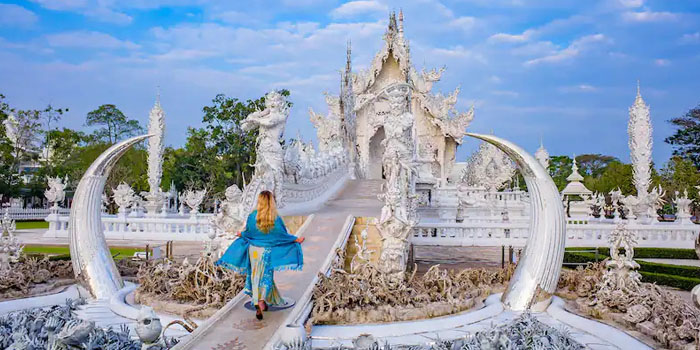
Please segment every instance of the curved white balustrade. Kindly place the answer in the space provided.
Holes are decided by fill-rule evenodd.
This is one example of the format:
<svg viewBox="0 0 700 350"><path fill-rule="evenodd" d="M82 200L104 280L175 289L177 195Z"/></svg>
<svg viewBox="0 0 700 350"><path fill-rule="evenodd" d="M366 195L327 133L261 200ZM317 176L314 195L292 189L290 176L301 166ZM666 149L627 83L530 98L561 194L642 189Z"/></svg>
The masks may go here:
<svg viewBox="0 0 700 350"><path fill-rule="evenodd" d="M528 222L478 222L470 221L461 223L419 223L414 229L412 240L413 245L477 246L505 246L523 247L528 237ZM700 225L692 224L660 223L652 225L638 224L629 224L625 227L637 234L638 247L689 248L694 248L694 242L700 231ZM568 222L566 228L566 247L596 247L609 246L608 237L615 228L616 224L594 223L576 223Z"/></svg>

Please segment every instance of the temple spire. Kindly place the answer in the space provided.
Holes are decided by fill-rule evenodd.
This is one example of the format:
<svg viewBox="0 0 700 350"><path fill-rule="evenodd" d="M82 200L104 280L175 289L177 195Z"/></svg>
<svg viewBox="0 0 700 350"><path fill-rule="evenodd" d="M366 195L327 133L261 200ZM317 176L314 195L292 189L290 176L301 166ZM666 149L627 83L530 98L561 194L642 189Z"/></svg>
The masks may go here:
<svg viewBox="0 0 700 350"><path fill-rule="evenodd" d="M349 79L348 75L351 73L351 65L352 61L351 50L351 41L349 38L347 42L346 57L346 67L345 71L346 79Z"/></svg>
<svg viewBox="0 0 700 350"><path fill-rule="evenodd" d="M404 29L403 24L403 18L404 20L402 9L400 9L398 21L399 21L398 27L398 31L400 36L403 36Z"/></svg>

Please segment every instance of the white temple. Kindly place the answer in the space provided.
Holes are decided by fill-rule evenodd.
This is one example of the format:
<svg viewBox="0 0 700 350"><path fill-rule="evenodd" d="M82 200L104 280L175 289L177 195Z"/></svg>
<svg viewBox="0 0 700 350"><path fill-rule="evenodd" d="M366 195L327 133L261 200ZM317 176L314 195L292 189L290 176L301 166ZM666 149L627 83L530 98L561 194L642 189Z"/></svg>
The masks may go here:
<svg viewBox="0 0 700 350"><path fill-rule="evenodd" d="M351 69L350 52L348 48L348 61L341 82L341 97L326 96L330 112L328 118L338 120L339 124L332 128L318 127L319 144L324 147L335 139L344 138L355 144L357 174L360 178L373 179L380 179L384 177L381 160L384 150L385 131L382 126L390 108L389 103L380 96L396 84L408 84L411 90L409 108L415 119L413 135L413 142L417 151L417 161L421 162L418 182L445 182L455 162L456 147L460 144L468 126L474 115L473 108L465 113L459 113L454 108L459 92L458 88L446 96L432 92L432 85L439 80L444 69L437 69L419 72L413 67L410 57L410 47L404 36L402 11L397 18L393 13L390 17L389 25L384 35L384 45L375 56L368 69L354 74ZM332 130L340 135L328 134Z"/></svg>

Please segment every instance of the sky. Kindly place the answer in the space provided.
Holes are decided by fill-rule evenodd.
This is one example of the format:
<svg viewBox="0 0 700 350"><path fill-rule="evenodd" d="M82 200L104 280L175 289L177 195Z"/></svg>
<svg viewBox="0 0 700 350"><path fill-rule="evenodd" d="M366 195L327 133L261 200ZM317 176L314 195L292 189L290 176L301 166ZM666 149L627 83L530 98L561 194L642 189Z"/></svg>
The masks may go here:
<svg viewBox="0 0 700 350"><path fill-rule="evenodd" d="M630 161L627 140L628 109L634 100L639 79L642 95L651 108L654 137L653 158L658 168L670 157L673 149L662 141L675 131L667 121L700 104L700 1L596 0L361 0L348 2L311 0L244 1L149 0L58 0L0 1L0 92L16 108L69 107L60 126L84 129L85 114L102 104L113 104L145 126L158 89L167 118L166 144L183 146L189 127L201 127L202 110L219 92L240 99L258 98L271 89L288 88L293 105L285 134L315 140L315 132L308 118L308 108L327 113L323 92L339 93L339 71L344 67L346 42L352 41L353 70L365 69L381 46L390 11L404 11L405 34L410 43L412 61L418 70L446 67L443 78L433 89L447 94L460 86L458 110L465 111L474 104L476 117L468 129L474 132L493 132L534 152L541 140L552 155L602 153ZM458 161L464 161L479 143L467 139L458 151Z"/></svg>

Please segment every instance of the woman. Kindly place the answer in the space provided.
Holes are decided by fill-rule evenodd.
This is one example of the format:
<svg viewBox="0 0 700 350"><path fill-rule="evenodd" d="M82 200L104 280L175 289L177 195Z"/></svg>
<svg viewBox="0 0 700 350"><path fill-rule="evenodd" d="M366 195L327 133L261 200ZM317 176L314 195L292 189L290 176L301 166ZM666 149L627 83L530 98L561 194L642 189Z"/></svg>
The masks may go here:
<svg viewBox="0 0 700 350"><path fill-rule="evenodd" d="M304 241L304 237L297 237L288 233L283 221L277 214L274 198L270 191L262 191L258 197L257 209L248 216L245 229L236 235L241 238L235 240L216 264L247 275L244 292L251 296L256 309L256 319L263 320L262 312L267 310L268 305L281 305L284 301L275 285L273 275L274 271L291 270L301 270L303 266L303 256L300 244Z"/></svg>

